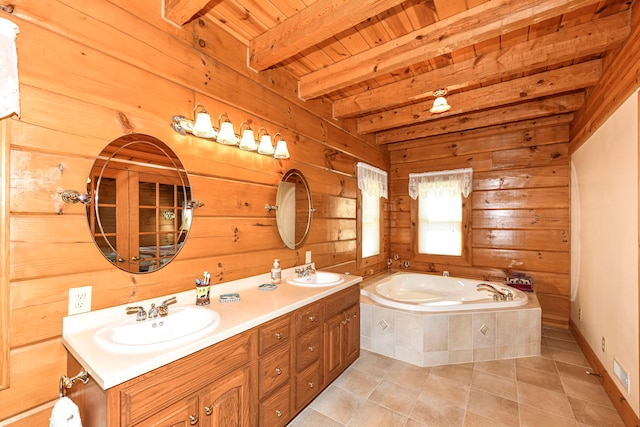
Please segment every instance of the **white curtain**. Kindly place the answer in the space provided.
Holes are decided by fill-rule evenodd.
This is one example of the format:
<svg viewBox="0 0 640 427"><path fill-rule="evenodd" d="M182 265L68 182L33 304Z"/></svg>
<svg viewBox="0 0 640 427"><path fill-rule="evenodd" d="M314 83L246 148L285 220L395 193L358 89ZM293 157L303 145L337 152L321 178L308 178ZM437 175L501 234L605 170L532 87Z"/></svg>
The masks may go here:
<svg viewBox="0 0 640 427"><path fill-rule="evenodd" d="M452 197L457 194L461 194L466 198L471 193L473 180L472 177L473 171L470 167L463 169L458 169L423 173L409 174L409 194L411 198L415 200L418 196L425 198L429 195L440 195Z"/></svg>
<svg viewBox="0 0 640 427"><path fill-rule="evenodd" d="M18 26L11 21L4 18L0 18L0 119L14 114L20 115L19 88L16 45L15 42L17 33L19 33Z"/></svg>
<svg viewBox="0 0 640 427"><path fill-rule="evenodd" d="M388 199L388 175L385 171L365 163L359 162L357 165L358 187L362 192L374 197L383 197Z"/></svg>

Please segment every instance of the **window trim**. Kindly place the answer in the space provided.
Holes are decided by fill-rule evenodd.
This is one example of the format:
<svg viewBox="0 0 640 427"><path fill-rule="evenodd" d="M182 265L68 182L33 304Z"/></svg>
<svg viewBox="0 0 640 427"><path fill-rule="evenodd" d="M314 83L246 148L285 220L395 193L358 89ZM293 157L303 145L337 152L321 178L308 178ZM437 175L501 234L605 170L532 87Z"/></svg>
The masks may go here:
<svg viewBox="0 0 640 427"><path fill-rule="evenodd" d="M387 236L384 231L385 231L386 218L384 206L385 200L381 197L379 199L380 219L379 223L380 231L380 253L378 254L363 258L362 253L362 244L363 240L362 235L362 220L363 216L362 207L362 191L358 189L357 194L356 205L357 225L356 233L357 238L356 251L356 262L357 268L362 268L372 266L379 263L385 262L387 249Z"/></svg>

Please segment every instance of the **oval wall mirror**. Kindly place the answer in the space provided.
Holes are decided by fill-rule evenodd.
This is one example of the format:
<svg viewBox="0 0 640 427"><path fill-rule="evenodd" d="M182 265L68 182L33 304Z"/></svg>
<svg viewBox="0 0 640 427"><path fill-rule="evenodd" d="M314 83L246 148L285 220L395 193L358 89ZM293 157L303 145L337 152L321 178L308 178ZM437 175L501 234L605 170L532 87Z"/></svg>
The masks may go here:
<svg viewBox="0 0 640 427"><path fill-rule="evenodd" d="M169 263L181 249L186 239L191 223L193 206L188 176L179 158L165 143L149 135L131 134L116 139L107 146L96 159L90 173L87 184L87 194L92 195L92 202L87 205L88 224L96 246L109 261L122 270L133 273L147 273L156 271Z"/></svg>
<svg viewBox="0 0 640 427"><path fill-rule="evenodd" d="M285 173L278 187L276 197L276 221L279 233L284 244L291 249L296 249L302 246L308 236L311 224L311 215L313 212L311 194L308 184L303 174L299 170L293 169Z"/></svg>

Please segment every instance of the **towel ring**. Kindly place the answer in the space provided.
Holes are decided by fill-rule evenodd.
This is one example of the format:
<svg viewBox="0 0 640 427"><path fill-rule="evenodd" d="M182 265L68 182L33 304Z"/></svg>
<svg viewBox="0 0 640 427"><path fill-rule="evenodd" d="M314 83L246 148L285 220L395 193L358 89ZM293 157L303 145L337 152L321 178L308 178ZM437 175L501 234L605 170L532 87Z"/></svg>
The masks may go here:
<svg viewBox="0 0 640 427"><path fill-rule="evenodd" d="M65 396L65 389L70 389L74 384L78 380L82 381L85 385L89 380L89 373L83 367L82 371L73 377L67 377L66 375L62 375L59 382L59 397L62 398Z"/></svg>

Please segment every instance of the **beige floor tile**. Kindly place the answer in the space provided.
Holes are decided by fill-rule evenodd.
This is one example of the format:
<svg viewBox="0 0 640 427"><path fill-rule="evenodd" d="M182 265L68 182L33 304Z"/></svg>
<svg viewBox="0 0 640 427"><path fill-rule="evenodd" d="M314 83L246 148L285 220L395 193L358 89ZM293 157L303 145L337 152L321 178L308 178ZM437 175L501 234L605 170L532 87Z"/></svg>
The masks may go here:
<svg viewBox="0 0 640 427"><path fill-rule="evenodd" d="M520 415L520 427L544 427L548 426L559 427L574 427L577 425L576 421L572 418L561 417L561 416L547 412L525 405L519 405Z"/></svg>
<svg viewBox="0 0 640 427"><path fill-rule="evenodd" d="M394 412L388 409L371 402L365 402L361 408L347 424L348 427L401 427L405 425L407 417Z"/></svg>
<svg viewBox="0 0 640 427"><path fill-rule="evenodd" d="M547 389L521 382L518 382L518 403L527 405L542 411L548 412L568 418L573 418L573 412L567 396L563 393L554 392Z"/></svg>
<svg viewBox="0 0 640 427"><path fill-rule="evenodd" d="M556 348L574 352L581 353L580 348L576 342L561 340L553 338L547 337L546 340L548 348Z"/></svg>
<svg viewBox="0 0 640 427"><path fill-rule="evenodd" d="M472 383L471 385L472 389L476 389L517 402L517 385L515 380L513 380L501 377L478 370L474 370Z"/></svg>
<svg viewBox="0 0 640 427"><path fill-rule="evenodd" d="M380 379L386 375L386 373L396 361L394 359L381 355L367 351L361 350L360 356L351 367L366 371Z"/></svg>
<svg viewBox="0 0 640 427"><path fill-rule="evenodd" d="M601 384L599 377L587 375L584 367L558 362L557 363L558 371L567 396L572 397L599 405L613 408L613 405Z"/></svg>
<svg viewBox="0 0 640 427"><path fill-rule="evenodd" d="M459 364L447 365L435 366L431 368L430 376L436 375L453 380L465 385L470 385L472 380L473 372L473 363L467 363L465 364Z"/></svg>
<svg viewBox="0 0 640 427"><path fill-rule="evenodd" d="M345 424L351 419L365 401L366 400L331 384L323 393L310 403L310 407L318 412L323 414L340 423Z"/></svg>
<svg viewBox="0 0 640 427"><path fill-rule="evenodd" d="M307 407L304 411L295 418L292 422L288 424L288 427L344 427L344 424L340 423L321 413L309 407Z"/></svg>
<svg viewBox="0 0 640 427"><path fill-rule="evenodd" d="M516 368L515 359L507 359L505 360L501 360L478 362L474 363L474 372L479 371L509 379L516 380Z"/></svg>
<svg viewBox="0 0 640 427"><path fill-rule="evenodd" d="M421 395L413 408L410 418L426 424L431 427L454 427L463 425L465 409L459 406L449 403L444 400L439 401L431 398L427 398Z"/></svg>
<svg viewBox="0 0 640 427"><path fill-rule="evenodd" d="M384 380L396 383L414 390L419 391L423 389L431 369L430 367L421 368L404 362L396 361L391 367L384 378Z"/></svg>
<svg viewBox="0 0 640 427"><path fill-rule="evenodd" d="M557 362L561 362L581 366L585 368L590 368L590 365L585 356L581 353L554 348L550 349L551 357Z"/></svg>
<svg viewBox="0 0 640 427"><path fill-rule="evenodd" d="M529 357L519 358L515 362L517 367L524 367L532 369L539 371L556 374L557 372L555 363L553 359L536 356Z"/></svg>
<svg viewBox="0 0 640 427"><path fill-rule="evenodd" d="M334 385L364 398L368 398L381 381L384 376L380 371L372 372L369 370L362 370L352 366L336 379L333 384Z"/></svg>
<svg viewBox="0 0 640 427"><path fill-rule="evenodd" d="M543 327L542 329L542 333L544 336L561 340L575 342L575 338L571 332L567 329L558 329Z"/></svg>
<svg viewBox="0 0 640 427"><path fill-rule="evenodd" d="M510 425L500 423L495 420L476 414L469 410L467 410L464 418L463 427L506 427Z"/></svg>
<svg viewBox="0 0 640 427"><path fill-rule="evenodd" d="M517 427L519 423L518 403L514 401L504 398L472 388L469 394L467 410L485 417L499 422L509 426Z"/></svg>
<svg viewBox="0 0 640 427"><path fill-rule="evenodd" d="M405 427L431 427L426 424L422 422L412 419L408 419L405 425Z"/></svg>
<svg viewBox="0 0 640 427"><path fill-rule="evenodd" d="M546 389L552 391L560 393L564 393L564 390L558 374L556 373L545 372L518 365L516 369L517 375L517 381L520 383L525 383Z"/></svg>
<svg viewBox="0 0 640 427"><path fill-rule="evenodd" d="M389 381L382 381L374 391L369 398L369 400L402 415L408 416L410 413L418 397L418 393L414 390Z"/></svg>
<svg viewBox="0 0 640 427"><path fill-rule="evenodd" d="M601 406L570 397L569 400L577 421L590 426L624 427L625 426L615 409Z"/></svg>
<svg viewBox="0 0 640 427"><path fill-rule="evenodd" d="M442 403L454 405L462 408L466 407L470 387L459 382L440 376L434 375L430 375L426 382L424 390L421 391L419 395L418 401L427 402L431 402L435 405Z"/></svg>

